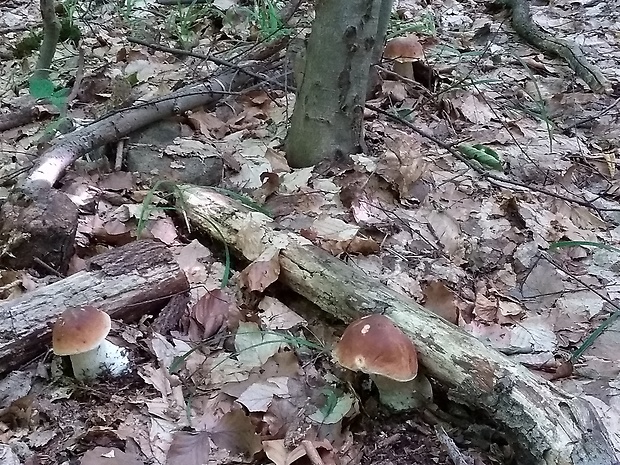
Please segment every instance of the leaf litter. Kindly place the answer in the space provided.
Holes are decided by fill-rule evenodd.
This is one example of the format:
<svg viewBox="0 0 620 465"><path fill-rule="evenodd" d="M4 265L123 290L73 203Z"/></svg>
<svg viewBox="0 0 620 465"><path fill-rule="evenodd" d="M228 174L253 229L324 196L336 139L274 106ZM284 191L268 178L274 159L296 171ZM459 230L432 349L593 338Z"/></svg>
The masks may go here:
<svg viewBox="0 0 620 465"><path fill-rule="evenodd" d="M279 148L294 97L279 91L251 91L211 110L199 109L186 116L181 133L160 151L182 174L188 157L223 158L226 172L220 187L246 194L265 206L279 223L441 315L518 362L550 378L599 324L617 311L618 253L588 246L550 249L557 241L583 241L619 246L618 213L590 208L540 193L532 187L588 202L601 209L617 208L615 157L619 135L611 98L590 93L578 79L570 81L566 67L514 39L504 22L472 5L450 2L442 11L400 1L399 18L404 21L432 14L441 19L442 33L422 41L426 65L437 74L416 84L387 77L373 103L406 112L415 125L442 140L471 140L502 156L505 178L523 184L497 183L472 173L468 165L413 133L370 112L366 121L367 140L374 141L368 154L352 156L353 163L320 175L311 169L291 170ZM76 164L61 186L81 210L72 272L78 271L86 258L138 238L155 237L172 247L192 286L191 300L178 328L164 335L151 331L144 320L121 334L137 355L138 375L118 385L108 381L90 389L65 382L53 385L47 359L0 380L0 407L0 442L11 444L17 463L68 463L77 456L82 464L147 463L190 464L248 462L261 453L275 464L306 463L314 452L326 463L349 463L367 443L377 447L366 463L380 463L392 439L404 449L403 437L420 436L437 464L448 460L421 423L387 420L383 429L370 426L367 439L351 439L361 400L339 382L326 354L336 335L304 317L303 305L271 293L280 271L278 257L286 243L266 249L257 240L258 225L248 222L240 235L241 248L254 259L242 272L233 271L231 285L221 290L222 276L231 272L215 253L197 241L188 241L182 226L163 211L164 199L143 203L158 177L156 172L131 173L113 170L113 160L100 153ZM183 61L124 40L136 25L124 24L110 5L98 5L99 23L82 16L87 74L69 111L77 128L115 108L169 93L180 79L208 77L215 67L194 57ZM613 325L554 383L592 401L620 445L617 354L619 342ZM614 31L614 19L595 3L578 14L562 2L549 8L532 7L536 23L582 45L602 69L619 70L620 52L613 35L597 35L596 30ZM34 162L37 144L56 108L40 105L40 120L4 131L0 147L3 158L2 179ZM221 31L212 28L207 15L197 18L189 33L196 52L224 46L228 38L251 38L250 17L233 1L213 3L223 16ZM36 57L0 62L0 104L10 107L10 80L25 78ZM130 12L150 32L182 43L181 29L158 20L158 5ZM45 278L3 271L2 290L7 300L50 282ZM0 6L1 28L39 21L37 5L18 3L12 10ZM64 83L76 68L77 49L67 42L58 52L52 80ZM9 32L0 41L0 51L10 50L25 33ZM428 99L432 81L459 83Z"/></svg>

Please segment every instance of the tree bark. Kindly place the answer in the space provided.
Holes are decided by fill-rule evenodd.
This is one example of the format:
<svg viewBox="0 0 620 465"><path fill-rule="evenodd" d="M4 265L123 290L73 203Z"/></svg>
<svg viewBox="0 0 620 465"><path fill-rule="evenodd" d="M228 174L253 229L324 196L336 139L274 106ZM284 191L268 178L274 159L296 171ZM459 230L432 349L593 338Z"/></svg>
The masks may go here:
<svg viewBox="0 0 620 465"><path fill-rule="evenodd" d="M360 152L364 150L363 131L363 115L369 72L377 39L378 25L382 0L319 0L316 5L316 15L307 45L303 82L299 86L286 144L288 163L293 167L307 167L325 159L332 159Z"/></svg>
<svg viewBox="0 0 620 465"><path fill-rule="evenodd" d="M95 257L88 262L87 269L47 286L34 290L17 299L0 304L0 374L27 362L48 348L51 337L50 325L66 308L90 304L105 310L113 319L136 320L144 314L163 308L172 297L188 291L189 285L185 275L173 258L167 247L160 242L147 240L134 242Z"/></svg>
<svg viewBox="0 0 620 465"><path fill-rule="evenodd" d="M377 38L373 49L371 67L369 77L367 94L371 94L374 89L379 83L379 73L376 67L381 64L389 22L394 4L394 0L382 0L379 14Z"/></svg>
<svg viewBox="0 0 620 465"><path fill-rule="evenodd" d="M40 7L43 23L43 39L40 48L35 72L33 74L32 79L48 79L51 66L59 38L60 31L60 27L55 10L55 4L54 0L40 0Z"/></svg>
<svg viewBox="0 0 620 465"><path fill-rule="evenodd" d="M177 189L179 206L198 229L227 244L243 254L243 245L250 233L253 237L253 253L259 240L264 247L273 246L280 248L280 280L327 312L346 321L371 313L383 313L401 327L412 339L419 351L420 361L430 375L440 383L453 400L484 411L508 433L520 457L519 464L562 465L615 465L620 459L609 442L609 433L588 402L567 393L513 362L460 329L400 294L312 245L307 239L278 227L271 219L211 190L189 187ZM256 257L245 256L249 261Z"/></svg>

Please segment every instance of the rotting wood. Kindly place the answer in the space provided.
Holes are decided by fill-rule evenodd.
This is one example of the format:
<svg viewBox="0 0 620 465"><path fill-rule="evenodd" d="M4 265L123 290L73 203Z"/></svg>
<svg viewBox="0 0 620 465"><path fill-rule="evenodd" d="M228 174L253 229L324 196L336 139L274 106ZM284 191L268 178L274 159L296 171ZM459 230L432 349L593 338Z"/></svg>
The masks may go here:
<svg viewBox="0 0 620 465"><path fill-rule="evenodd" d="M388 316L410 336L419 350L420 360L430 375L446 389L453 400L483 410L512 437L520 455L520 464L561 465L610 465L620 463L620 458L609 441L609 433L589 403L564 391L513 362L468 334L409 299L321 250L299 235L283 230L269 218L209 189L178 185L174 190L178 200L178 206L195 227L219 241L223 241L250 261L256 258L243 252L243 238L253 237L252 243L280 249L280 281L327 312L346 321L371 313L382 313Z"/></svg>
<svg viewBox="0 0 620 465"><path fill-rule="evenodd" d="M91 304L108 312L112 318L128 321L136 320L146 313L162 309L173 296L189 291L189 285L185 275L166 246L158 241L145 240L131 243L95 257L87 262L87 269L71 276L23 295L19 298L0 304L0 374L5 372L30 360L47 349L51 338L50 324L67 308L87 304Z"/></svg>

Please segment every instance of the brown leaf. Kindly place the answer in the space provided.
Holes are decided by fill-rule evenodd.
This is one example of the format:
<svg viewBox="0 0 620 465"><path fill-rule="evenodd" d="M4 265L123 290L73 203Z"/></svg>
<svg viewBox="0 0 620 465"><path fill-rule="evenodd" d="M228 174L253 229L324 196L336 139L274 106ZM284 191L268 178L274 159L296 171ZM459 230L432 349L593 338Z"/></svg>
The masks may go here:
<svg viewBox="0 0 620 465"><path fill-rule="evenodd" d="M553 374L550 379L555 380L559 379L566 378L572 375L574 367L572 361L569 359L560 363Z"/></svg>
<svg viewBox="0 0 620 465"><path fill-rule="evenodd" d="M289 399L284 399L275 397L272 401L263 417L263 420L267 425L269 432L273 438L283 438L291 425L294 423L298 413L298 407Z"/></svg>
<svg viewBox="0 0 620 465"><path fill-rule="evenodd" d="M497 300L488 298L480 292L476 292L476 297L474 311L478 320L486 322L494 322L497 317L498 308L498 304Z"/></svg>
<svg viewBox="0 0 620 465"><path fill-rule="evenodd" d="M425 299L425 307L452 323L456 324L458 320L458 314L455 302L455 297L452 291L445 286L442 282L434 281L428 285L424 291Z"/></svg>
<svg viewBox="0 0 620 465"><path fill-rule="evenodd" d="M154 238L158 239L167 245L172 245L177 237L177 233L176 228L171 218L166 217L166 218L159 219L151 221L147 224L147 228L150 233Z"/></svg>
<svg viewBox="0 0 620 465"><path fill-rule="evenodd" d="M226 134L228 129L226 124L222 121L213 113L207 113L202 111L191 113L188 118L188 122L195 130L199 130L203 135L207 136L211 135L217 138L221 138Z"/></svg>
<svg viewBox="0 0 620 465"><path fill-rule="evenodd" d="M166 465L201 465L208 463L211 451L209 439L210 432L202 431L197 433L183 432L175 432L166 458Z"/></svg>
<svg viewBox="0 0 620 465"><path fill-rule="evenodd" d="M279 250L275 249L268 249L242 271L241 276L241 280L245 286L252 291L256 291L263 292L267 287L278 279L280 273Z"/></svg>
<svg viewBox="0 0 620 465"><path fill-rule="evenodd" d="M192 341L199 341L207 339L217 333L228 321L231 304L230 298L222 289L216 289L202 296L190 310L190 317L189 336Z"/></svg>
<svg viewBox="0 0 620 465"><path fill-rule="evenodd" d="M220 448L224 448L235 454L243 453L251 457L262 449L260 437L255 432L254 427L249 416L246 416L242 410L234 410L227 413L221 417L211 431L210 436L213 442Z"/></svg>
<svg viewBox="0 0 620 465"><path fill-rule="evenodd" d="M288 451L283 439L279 439L275 440L271 440L263 441L263 447L265 451L266 456L276 465L286 465L286 459L288 455Z"/></svg>
<svg viewBox="0 0 620 465"><path fill-rule="evenodd" d="M267 103L268 105L273 99L263 90L259 90L255 91L251 91L243 96L253 104L257 106L262 106Z"/></svg>
<svg viewBox="0 0 620 465"><path fill-rule="evenodd" d="M352 254L360 254L365 256L374 254L378 253L380 249L380 245L375 240L371 238L367 238L356 236L351 241L347 247L345 252Z"/></svg>
<svg viewBox="0 0 620 465"><path fill-rule="evenodd" d="M407 91L405 86L402 82L398 81L387 80L383 82L381 91L383 95L390 97L390 99L396 102L400 102L404 100L408 97Z"/></svg>
<svg viewBox="0 0 620 465"><path fill-rule="evenodd" d="M263 182L262 186L254 191L253 196L254 200L259 203L264 203L266 199L274 193L277 192L280 185L280 180L279 176L275 173L271 172L263 172L260 176L261 181Z"/></svg>
<svg viewBox="0 0 620 465"><path fill-rule="evenodd" d="M93 236L101 242L108 244L121 246L133 241L132 233L126 225L117 219L113 219L107 222L103 223L99 217L94 217L95 225L92 231Z"/></svg>
<svg viewBox="0 0 620 465"><path fill-rule="evenodd" d="M136 188L135 181L133 174L129 172L121 171L110 173L102 176L98 184L101 189L115 191L131 191Z"/></svg>
<svg viewBox="0 0 620 465"><path fill-rule="evenodd" d="M270 147L268 147L265 153L265 157L269 162L271 166L273 173L290 172L291 170L286 159L285 153L280 150L276 150Z"/></svg>

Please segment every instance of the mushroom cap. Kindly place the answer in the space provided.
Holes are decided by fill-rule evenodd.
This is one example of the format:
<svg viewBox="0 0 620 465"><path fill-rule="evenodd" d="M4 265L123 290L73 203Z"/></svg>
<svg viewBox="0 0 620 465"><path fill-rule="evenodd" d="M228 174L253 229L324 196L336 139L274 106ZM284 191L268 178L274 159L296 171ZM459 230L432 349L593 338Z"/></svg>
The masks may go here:
<svg viewBox="0 0 620 465"><path fill-rule="evenodd" d="M354 321L347 327L333 352L334 359L342 366L350 370L383 376L401 382L410 381L416 377L418 369L417 352L413 343L388 317L378 314L373 314Z"/></svg>
<svg viewBox="0 0 620 465"><path fill-rule="evenodd" d="M54 353L61 356L80 354L94 349L100 345L105 339L111 328L111 320L108 314L92 306L83 306L68 309L64 311L55 323L52 332L52 345Z"/></svg>
<svg viewBox="0 0 620 465"><path fill-rule="evenodd" d="M387 42L384 51L384 57L389 60L394 60L398 62L411 62L419 60L424 57L424 52L423 47L418 40L416 35L412 34L407 36L394 38Z"/></svg>

